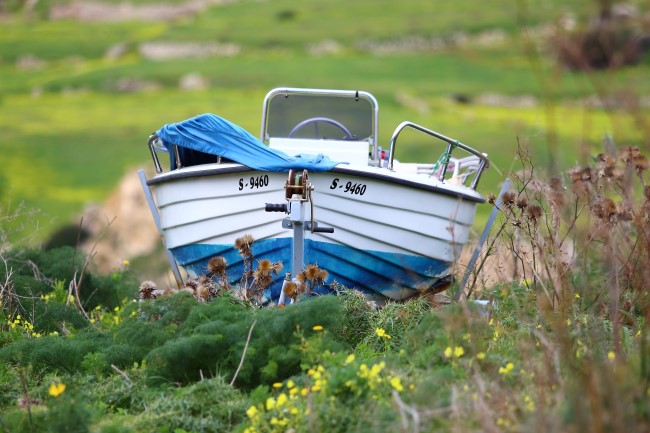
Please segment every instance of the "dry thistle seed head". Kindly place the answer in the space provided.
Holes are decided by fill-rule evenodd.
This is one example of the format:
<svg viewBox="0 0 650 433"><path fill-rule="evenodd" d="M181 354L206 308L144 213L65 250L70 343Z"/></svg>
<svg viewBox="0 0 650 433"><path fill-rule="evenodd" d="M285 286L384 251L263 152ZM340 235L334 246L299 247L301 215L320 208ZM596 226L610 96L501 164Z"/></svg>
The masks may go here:
<svg viewBox="0 0 650 433"><path fill-rule="evenodd" d="M543 210L541 206L534 204L536 205L531 205L527 207L525 213L528 218L535 223L537 223L541 217L543 212Z"/></svg>
<svg viewBox="0 0 650 433"><path fill-rule="evenodd" d="M623 168L619 167L614 167L611 171L611 172L609 176L610 180L615 181L620 181L624 179L625 171Z"/></svg>
<svg viewBox="0 0 650 433"><path fill-rule="evenodd" d="M265 288L273 282L273 277L268 273L262 272L258 269L253 272L253 285L254 285L261 289Z"/></svg>
<svg viewBox="0 0 650 433"><path fill-rule="evenodd" d="M150 280L146 280L141 283L139 287L140 292L145 291L151 291L156 289L157 287L156 283Z"/></svg>
<svg viewBox="0 0 650 433"><path fill-rule="evenodd" d="M283 290L285 295L290 297L294 295L297 290L297 284L291 281L287 281L283 286Z"/></svg>
<svg viewBox="0 0 650 433"><path fill-rule="evenodd" d="M305 282L307 278L306 277L305 271L303 269L296 277L296 278L300 283L304 283Z"/></svg>
<svg viewBox="0 0 650 433"><path fill-rule="evenodd" d="M200 286L199 286L195 293L197 300L204 302L208 301L210 297L210 290L208 286L202 285Z"/></svg>
<svg viewBox="0 0 650 433"><path fill-rule="evenodd" d="M632 221L634 217L633 210L631 207L629 202L625 201L620 201L616 203L616 212L615 216L618 221Z"/></svg>
<svg viewBox="0 0 650 433"><path fill-rule="evenodd" d="M147 281L143 281L139 287L139 295L140 299L151 299L155 298L154 293L153 293L157 286L156 286L155 282L148 280Z"/></svg>
<svg viewBox="0 0 650 433"><path fill-rule="evenodd" d="M251 247L254 242L254 238L249 234L248 234L236 239L235 242L234 246L236 249L249 248Z"/></svg>
<svg viewBox="0 0 650 433"><path fill-rule="evenodd" d="M549 201L558 206L562 206L565 203L564 190L565 189L561 179L557 177L553 177L550 181L550 188L548 191L548 197Z"/></svg>
<svg viewBox="0 0 650 433"><path fill-rule="evenodd" d="M516 198L516 194L515 193L511 191L506 191L502 196L502 203L507 207L512 207L515 203Z"/></svg>
<svg viewBox="0 0 650 433"><path fill-rule="evenodd" d="M632 147L623 147L619 149L619 151L618 156L621 161L627 164L631 164L632 161L634 156L632 153ZM638 154L638 150L637 148L637 152Z"/></svg>
<svg viewBox="0 0 650 433"><path fill-rule="evenodd" d="M489 204L494 205L496 200L496 196L492 193L490 193L487 200Z"/></svg>
<svg viewBox="0 0 650 433"><path fill-rule="evenodd" d="M619 159L628 165L632 165L637 157L640 156L640 152L639 148L634 146L624 147L620 149L619 154Z"/></svg>
<svg viewBox="0 0 650 433"><path fill-rule="evenodd" d="M516 204L516 205L519 209L524 210L528 205L528 200L525 196L521 196L517 199Z"/></svg>
<svg viewBox="0 0 650 433"><path fill-rule="evenodd" d="M606 197L604 197L597 200L594 204L592 208L594 215L603 220L609 221L617 214L617 210L616 205L613 200Z"/></svg>
<svg viewBox="0 0 650 433"><path fill-rule="evenodd" d="M564 187L562 180L558 177L555 176L550 179L550 185L551 189L563 189Z"/></svg>
<svg viewBox="0 0 650 433"><path fill-rule="evenodd" d="M592 181L594 180L592 169L589 167L582 169L578 167L573 169L569 173L572 183L572 190L574 194L578 197L584 197L590 195Z"/></svg>
<svg viewBox="0 0 650 433"><path fill-rule="evenodd" d="M178 293L179 290L175 288L171 287L166 289L165 289L162 294L165 295L172 295Z"/></svg>
<svg viewBox="0 0 650 433"><path fill-rule="evenodd" d="M184 289L188 289L192 291L192 293L195 292L198 287L198 284L196 280L188 279L185 283Z"/></svg>
<svg viewBox="0 0 650 433"><path fill-rule="evenodd" d="M225 258L221 256L215 256L210 259L207 266L209 271L213 274L219 275L223 275L227 268L227 262Z"/></svg>
<svg viewBox="0 0 650 433"><path fill-rule="evenodd" d="M634 159L634 166L638 173L639 174L643 173L642 172L647 170L650 166L650 164L646 157L642 155L636 155Z"/></svg>
<svg viewBox="0 0 650 433"><path fill-rule="evenodd" d="M280 261L276 262L274 262L272 266L272 270L275 274L279 274L282 271L283 267L283 263Z"/></svg>
<svg viewBox="0 0 650 433"><path fill-rule="evenodd" d="M307 265L307 267L305 271L306 276L308 280L312 281L316 279L318 275L319 269L317 265L309 264L311 265Z"/></svg>
<svg viewBox="0 0 650 433"><path fill-rule="evenodd" d="M600 153L597 158L597 169L600 177L604 177L610 179L615 168L616 164L616 159L610 155Z"/></svg>
<svg viewBox="0 0 650 433"><path fill-rule="evenodd" d="M324 282L328 277L328 272L324 269L319 269L317 277L319 280Z"/></svg>
<svg viewBox="0 0 650 433"><path fill-rule="evenodd" d="M296 289L294 293L294 296L297 296L301 294L306 292L307 288L307 286L305 282L303 281L299 281L299 279L296 283Z"/></svg>
<svg viewBox="0 0 650 433"><path fill-rule="evenodd" d="M265 274L259 278L254 281L255 286L257 286L257 289L261 291L268 287L273 281L273 279L269 274Z"/></svg>
<svg viewBox="0 0 650 433"><path fill-rule="evenodd" d="M601 153L596 158L599 163L606 165L611 165L615 164L615 158L609 154Z"/></svg>
<svg viewBox="0 0 650 433"><path fill-rule="evenodd" d="M269 274L273 269L273 265L270 260L266 259L261 259L263 260L258 260L258 267L257 271L258 271L262 274Z"/></svg>

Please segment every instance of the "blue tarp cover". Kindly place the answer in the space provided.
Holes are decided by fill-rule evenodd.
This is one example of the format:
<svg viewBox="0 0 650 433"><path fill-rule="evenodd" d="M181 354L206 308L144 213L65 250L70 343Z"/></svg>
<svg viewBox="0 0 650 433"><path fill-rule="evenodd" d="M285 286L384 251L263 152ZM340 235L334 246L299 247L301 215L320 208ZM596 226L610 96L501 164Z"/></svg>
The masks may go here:
<svg viewBox="0 0 650 433"><path fill-rule="evenodd" d="M155 133L163 140L164 145L170 153L171 166L175 168L175 157L173 149L174 144L180 146L179 150L188 149L222 157L258 170L278 172L287 172L291 169L306 169L312 171L328 171L339 163L322 154L290 156L280 151L272 149L244 129L214 114L205 113L178 123L167 124ZM183 153L180 154L183 165L188 165Z"/></svg>

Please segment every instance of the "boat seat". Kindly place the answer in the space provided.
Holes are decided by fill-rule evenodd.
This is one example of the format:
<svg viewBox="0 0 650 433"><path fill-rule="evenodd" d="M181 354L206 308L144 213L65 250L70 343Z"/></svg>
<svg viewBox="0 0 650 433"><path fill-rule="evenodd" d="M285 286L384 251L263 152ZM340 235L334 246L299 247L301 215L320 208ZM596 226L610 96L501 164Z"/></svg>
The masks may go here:
<svg viewBox="0 0 650 433"><path fill-rule="evenodd" d="M347 162L351 165L358 165L367 166L369 158L369 142L361 140L342 140L320 139L271 137L269 140L269 147L276 150L279 150L291 156L295 156L301 154L322 154L327 156L332 160L338 162Z"/></svg>

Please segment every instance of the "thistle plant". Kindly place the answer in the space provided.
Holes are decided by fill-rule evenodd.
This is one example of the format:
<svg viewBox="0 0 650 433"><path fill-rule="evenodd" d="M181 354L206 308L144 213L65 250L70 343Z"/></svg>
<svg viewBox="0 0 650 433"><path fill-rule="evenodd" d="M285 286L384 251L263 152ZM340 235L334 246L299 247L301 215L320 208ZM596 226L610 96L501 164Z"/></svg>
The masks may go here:
<svg viewBox="0 0 650 433"><path fill-rule="evenodd" d="M267 259L258 260L258 266L253 272L253 278L250 289L250 297L258 303L261 299L264 291L273 281L273 275L277 275L282 271L283 267L282 262L272 262Z"/></svg>
<svg viewBox="0 0 650 433"><path fill-rule="evenodd" d="M218 285L226 290L230 290L231 288L228 277L227 272L227 261L224 257L220 256L215 256L210 259L207 266L209 272L208 276Z"/></svg>
<svg viewBox="0 0 650 433"><path fill-rule="evenodd" d="M577 304L592 309L612 323L611 333L618 355L622 324L635 325L632 312L636 312L647 321L650 317L650 295L647 284L650 278L650 187L647 183L648 160L637 147L622 147L599 154L590 164L573 168L547 181L541 180L530 157L520 148L519 155L524 167L512 176L516 187L503 195L500 203L493 203L501 209L502 222L488 248L486 258L490 256L498 263L496 268L504 281L517 283L537 293L537 303L542 313L560 314L554 320L566 322Z"/></svg>
<svg viewBox="0 0 650 433"><path fill-rule="evenodd" d="M305 269L300 272L297 276L298 286L298 290L299 294L306 293L309 295L317 288L324 285L329 273L325 270L320 268L315 264L308 264Z"/></svg>
<svg viewBox="0 0 650 433"><path fill-rule="evenodd" d="M253 272L253 257L252 246L254 242L254 238L248 234L236 239L234 246L235 249L239 250L239 253L243 260L243 272L240 281L240 289L245 299L251 299L248 290Z"/></svg>

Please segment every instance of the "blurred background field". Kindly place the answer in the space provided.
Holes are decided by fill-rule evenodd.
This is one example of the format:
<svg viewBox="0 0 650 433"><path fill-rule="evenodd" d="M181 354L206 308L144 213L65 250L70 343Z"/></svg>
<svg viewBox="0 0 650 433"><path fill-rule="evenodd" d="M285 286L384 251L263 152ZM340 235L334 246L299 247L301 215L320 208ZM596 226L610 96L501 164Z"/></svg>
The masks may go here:
<svg viewBox="0 0 650 433"><path fill-rule="evenodd" d="M529 151L539 170L559 171L589 160L602 151L604 139L648 149L650 100L650 57L645 37L649 32L648 0L613 4L591 0L481 1L432 2L427 0L301 1L142 1L132 4L117 1L87 2L58 0L30 2L7 0L1 2L0 63L0 202L5 216L20 206L37 210L31 228L11 232L13 237L41 244L64 225L76 225L90 203L104 203L123 177L140 168L153 169L146 144L149 134L163 125L206 112L218 114L259 135L262 98L272 88L280 86L366 90L376 95L380 108L380 142L386 148L394 128L403 120L414 121L486 152L493 163L480 188L484 194L495 193L515 164L519 145ZM612 55L606 68L594 61L577 69L565 57L596 25L606 6L618 42L641 40L631 61ZM442 151L415 139L400 142L397 158L404 161L435 161ZM479 209L479 223L487 218L489 206Z"/></svg>

